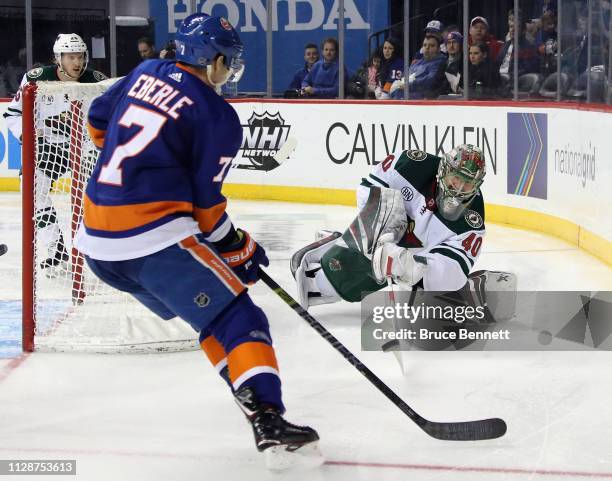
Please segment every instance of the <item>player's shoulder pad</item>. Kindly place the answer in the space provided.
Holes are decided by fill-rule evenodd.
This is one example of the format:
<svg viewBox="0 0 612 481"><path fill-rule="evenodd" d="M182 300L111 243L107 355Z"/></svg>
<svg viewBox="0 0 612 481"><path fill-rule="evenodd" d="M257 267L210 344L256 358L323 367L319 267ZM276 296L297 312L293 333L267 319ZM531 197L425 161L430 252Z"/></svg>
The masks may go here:
<svg viewBox="0 0 612 481"><path fill-rule="evenodd" d="M106 75L99 71L90 69L86 69L82 76L78 79L80 83L96 83L107 79Z"/></svg>
<svg viewBox="0 0 612 481"><path fill-rule="evenodd" d="M430 183L437 173L440 158L436 156L420 150L405 150L400 153L399 158L395 164L395 169L400 175L413 184L416 188L424 187Z"/></svg>
<svg viewBox="0 0 612 481"><path fill-rule="evenodd" d="M45 65L47 66L37 67L29 70L26 74L27 81L40 81L57 80L56 69L56 65Z"/></svg>
<svg viewBox="0 0 612 481"><path fill-rule="evenodd" d="M445 223L447 227L458 235L471 231L480 231L485 230L485 220L484 201L481 191L479 190L473 201L470 204L465 210L462 216L461 216L455 221L449 221L445 219L437 212L437 216Z"/></svg>

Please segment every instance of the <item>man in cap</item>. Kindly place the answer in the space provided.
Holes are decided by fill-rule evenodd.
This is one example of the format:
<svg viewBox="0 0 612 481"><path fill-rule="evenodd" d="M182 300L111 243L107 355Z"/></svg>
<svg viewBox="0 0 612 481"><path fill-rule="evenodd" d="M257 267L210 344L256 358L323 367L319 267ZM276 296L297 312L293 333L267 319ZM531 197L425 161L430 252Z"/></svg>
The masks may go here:
<svg viewBox="0 0 612 481"><path fill-rule="evenodd" d="M495 36L490 33L488 21L484 16L476 16L471 20L470 24L468 45L470 46L482 43L486 45L491 59L496 59L503 45L503 43L495 38Z"/></svg>

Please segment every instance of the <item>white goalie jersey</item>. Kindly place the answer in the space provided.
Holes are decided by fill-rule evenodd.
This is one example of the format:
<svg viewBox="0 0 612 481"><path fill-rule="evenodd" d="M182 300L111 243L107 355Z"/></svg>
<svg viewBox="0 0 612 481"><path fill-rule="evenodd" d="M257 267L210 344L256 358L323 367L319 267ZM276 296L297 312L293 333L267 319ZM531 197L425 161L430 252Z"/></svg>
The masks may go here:
<svg viewBox="0 0 612 481"><path fill-rule="evenodd" d="M485 233L484 214L484 202L480 190L460 218L454 221L449 221L440 214L436 205L436 194L437 174L440 158L422 151L413 150L395 152L378 164L362 182L357 191L357 199L359 210L363 208L368 198L369 190L371 186L390 188L401 192L408 220L408 229L398 245L409 249L411 253L426 257L427 265L423 279L424 289L436 291L453 291L462 288L480 253Z"/></svg>

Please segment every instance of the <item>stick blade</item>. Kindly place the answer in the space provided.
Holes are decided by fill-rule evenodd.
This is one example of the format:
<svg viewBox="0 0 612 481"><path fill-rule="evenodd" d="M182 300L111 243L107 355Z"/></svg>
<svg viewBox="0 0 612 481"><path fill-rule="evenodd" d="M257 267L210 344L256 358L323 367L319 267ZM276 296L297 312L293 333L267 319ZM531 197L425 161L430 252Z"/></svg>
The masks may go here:
<svg viewBox="0 0 612 481"><path fill-rule="evenodd" d="M297 139L294 137L288 137L282 146L273 157L273 158L279 165L283 163L293 152L297 146Z"/></svg>
<svg viewBox="0 0 612 481"><path fill-rule="evenodd" d="M473 441L495 439L504 435L507 430L507 426L504 420L496 418L475 421L450 423L440 423L429 421L424 422L421 427L426 433L435 438L440 440L459 441Z"/></svg>

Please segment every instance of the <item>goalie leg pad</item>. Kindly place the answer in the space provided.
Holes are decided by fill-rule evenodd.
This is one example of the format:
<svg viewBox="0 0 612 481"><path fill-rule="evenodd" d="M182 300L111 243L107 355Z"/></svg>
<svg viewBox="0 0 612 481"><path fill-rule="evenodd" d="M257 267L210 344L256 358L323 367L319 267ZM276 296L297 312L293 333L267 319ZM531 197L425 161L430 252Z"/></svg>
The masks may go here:
<svg viewBox="0 0 612 481"><path fill-rule="evenodd" d="M298 300L301 306L307 310L310 306L319 305L337 302L341 299L327 278L320 264L308 264L308 268L303 266L299 267L295 274L298 292Z"/></svg>
<svg viewBox="0 0 612 481"><path fill-rule="evenodd" d="M303 267L305 270L309 264L319 263L324 254L334 245L336 240L341 236L341 232L320 231L316 233L317 239L312 243L302 248L294 253L290 262L290 267L293 277L297 280L296 273L299 267ZM331 232L327 235L319 238L319 232Z"/></svg>
<svg viewBox="0 0 612 481"><path fill-rule="evenodd" d="M325 253L330 250L341 235L339 232L330 232L332 233L304 247L296 252L291 259L290 267L297 284L298 296L298 300L301 306L305 309L313 305L317 305L335 302L340 299L325 277L325 275L321 269L321 260Z"/></svg>
<svg viewBox="0 0 612 481"><path fill-rule="evenodd" d="M407 228L408 224L403 198L400 192L394 189L371 187L368 190L368 198L360 212L347 229L342 236L342 241L338 244L360 252L365 256L371 259L373 253L382 236L390 237L393 242L399 242ZM362 190L359 194L361 198L366 192Z"/></svg>
<svg viewBox="0 0 612 481"><path fill-rule="evenodd" d="M495 322L500 322L509 320L515 315L516 309L517 276L513 273L500 271L481 270L470 273L465 289L469 294L474 305L478 305L485 306Z"/></svg>

